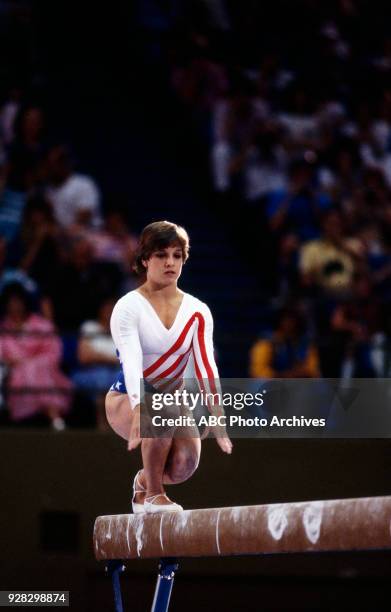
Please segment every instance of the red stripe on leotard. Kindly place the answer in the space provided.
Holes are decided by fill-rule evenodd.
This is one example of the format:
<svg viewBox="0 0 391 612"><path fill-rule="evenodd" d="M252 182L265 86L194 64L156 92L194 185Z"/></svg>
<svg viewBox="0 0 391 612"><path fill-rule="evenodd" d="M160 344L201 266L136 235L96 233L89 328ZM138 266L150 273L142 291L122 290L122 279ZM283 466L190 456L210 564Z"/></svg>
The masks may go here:
<svg viewBox="0 0 391 612"><path fill-rule="evenodd" d="M150 366L143 372L144 378L146 378L159 368L172 354L182 346L193 323L197 318L199 324L197 334L202 361L207 373L208 378L213 394L217 392L214 380L214 374L208 359L206 350L204 337L205 325L205 319L201 313L195 312L191 317L186 324L178 338L168 351L160 357ZM194 347L193 349L195 368L197 378L203 391L205 390L202 375L198 365ZM183 357L182 354L163 374L166 376L173 371ZM155 380L163 378L163 375L158 375Z"/></svg>
<svg viewBox="0 0 391 612"><path fill-rule="evenodd" d="M184 371L187 365L187 360L186 362L180 370L171 378L160 385L155 383L155 386L158 391L161 391L165 389L170 386L173 382L174 381L180 377ZM155 380L159 380L157 377Z"/></svg>
<svg viewBox="0 0 391 612"><path fill-rule="evenodd" d="M203 316L199 313L197 313L199 319L198 334L198 340L200 348L201 356L204 366L207 372L207 376L212 388L212 393L217 393L214 380L214 375L208 359L205 344L204 334L205 326L205 320Z"/></svg>
<svg viewBox="0 0 391 612"><path fill-rule="evenodd" d="M168 357L172 355L183 343L186 337L189 330L195 319L197 313L195 313L189 320L182 331L180 335L172 347L165 353L153 364L147 368L144 372L144 377L146 377L153 373L156 369L166 361Z"/></svg>
<svg viewBox="0 0 391 612"><path fill-rule="evenodd" d="M190 352L191 348L191 346L186 352L179 356L173 364L168 368L161 373L156 377L148 381L149 383L153 385L157 381L168 377L168 375L172 373L180 363L186 355Z"/></svg>

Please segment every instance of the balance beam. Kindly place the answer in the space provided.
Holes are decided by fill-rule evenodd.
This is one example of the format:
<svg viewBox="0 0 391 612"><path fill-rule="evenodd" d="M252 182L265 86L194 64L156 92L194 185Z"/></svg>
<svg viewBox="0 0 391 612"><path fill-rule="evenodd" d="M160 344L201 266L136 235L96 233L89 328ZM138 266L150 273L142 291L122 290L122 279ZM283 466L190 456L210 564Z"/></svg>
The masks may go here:
<svg viewBox="0 0 391 612"><path fill-rule="evenodd" d="M93 543L96 560L227 556L281 553L386 549L391 548L391 496L271 504L188 510L181 512L154 514L122 514L97 517L94 527Z"/></svg>

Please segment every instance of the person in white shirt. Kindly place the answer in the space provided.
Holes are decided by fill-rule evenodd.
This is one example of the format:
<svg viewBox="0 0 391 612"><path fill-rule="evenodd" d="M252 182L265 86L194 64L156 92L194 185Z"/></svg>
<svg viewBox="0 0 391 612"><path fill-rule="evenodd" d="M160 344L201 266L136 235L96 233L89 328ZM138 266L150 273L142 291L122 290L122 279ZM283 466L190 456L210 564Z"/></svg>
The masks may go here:
<svg viewBox="0 0 391 612"><path fill-rule="evenodd" d="M110 319L116 299L110 296L103 299L99 305L96 318L87 320L80 327L77 351L79 366L72 374L72 379L77 388L81 389L94 402L96 409L96 421L98 429L103 431L109 428L104 414L104 406L107 389L118 370L118 360L115 347L110 332Z"/></svg>
<svg viewBox="0 0 391 612"><path fill-rule="evenodd" d="M116 433L128 441L128 449L132 450L141 444L143 467L135 476L132 505L134 513L145 512L178 511L184 508L168 499L163 485L183 482L193 474L199 463L201 444L198 432L192 437L172 437L140 438L140 379L144 379L144 383L153 387L153 391L183 389L184 372L188 363L192 360L200 389L215 393L219 387L218 372L213 353L213 319L208 306L193 296L180 290L177 285L183 266L188 257L189 241L186 231L181 227L166 221L150 223L142 232L135 263L136 271L145 275L145 282L137 289L128 293L120 299L114 307L111 319L111 330L123 371L106 396L106 413L108 421ZM232 444L225 431L221 430L216 440L223 452L232 453ZM221 406L212 406L213 414L223 414Z"/></svg>
<svg viewBox="0 0 391 612"><path fill-rule="evenodd" d="M94 180L87 176L74 172L69 152L65 146L56 146L49 150L47 157L47 169L49 184L46 190L46 195L52 206L56 220L63 227L68 229L75 225L96 228L101 226L100 201L100 192Z"/></svg>

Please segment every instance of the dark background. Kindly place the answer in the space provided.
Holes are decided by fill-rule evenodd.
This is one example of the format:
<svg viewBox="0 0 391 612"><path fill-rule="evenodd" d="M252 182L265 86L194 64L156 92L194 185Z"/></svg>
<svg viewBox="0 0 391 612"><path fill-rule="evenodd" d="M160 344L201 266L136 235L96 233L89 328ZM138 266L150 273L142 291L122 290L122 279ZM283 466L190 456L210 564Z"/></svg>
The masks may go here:
<svg viewBox="0 0 391 612"><path fill-rule="evenodd" d="M124 442L110 434L79 431L49 436L45 433L10 432L1 436L2 530L2 549L0 564L2 589L62 589L70 591L71 610L112 610L111 580L104 574L104 564L96 562L93 555L92 534L95 516L128 512L130 502L131 476L139 465L139 450L126 454ZM232 456L222 455L213 439L204 443L199 468L191 480L176 488L175 499L186 508L216 507L324 499L389 495L390 445L387 440L235 440ZM354 552L206 559L181 560L174 586L171 610L221 609L232 610L341 610L353 605L358 610L388 610L388 588L390 577L390 551ZM151 607L158 561L128 561L121 578L125 610L145 610Z"/></svg>
<svg viewBox="0 0 391 612"><path fill-rule="evenodd" d="M158 10L148 10L149 2L78 3L76 2L17 2L17 15L7 9L14 3L3 3L0 43L4 80L16 75L22 81L36 74L32 89L47 110L53 137L72 141L82 170L98 178L103 192L132 200L128 218L137 232L152 219L167 218L185 224L191 236L194 258L184 273L182 286L208 301L215 315L217 344L225 377L246 375L248 349L264 308L261 287L248 270L246 253L239 251L223 219L211 211L207 155L195 127L192 132L185 111L173 95L167 81L164 49L169 25L152 21ZM69 589L72 611L112 610L111 586L103 567L93 559L92 542L93 521L97 515L128 512L130 501L131 476L139 466L139 452L128 454L124 442L110 433L79 429L57 434L50 431L0 430L1 543L0 589ZM390 494L390 444L388 440L288 440L258 441L236 440L232 456L221 455L213 439L204 443L200 467L194 478L177 489L177 501L190 508L383 495ZM268 556L256 558L187 560L180 563L171 604L171 610L221 609L228 610L342 610L349 606L362 611L389 609L390 553L378 551L372 553ZM286 38L288 51L308 60L311 50L311 24L295 19L295 2L259 2L259 18L271 38ZM125 609L143 611L151 606L157 562L129 562L122 579ZM357 36L376 38L376 30L389 18L384 3L370 4L371 24L361 20ZM251 40L238 41L226 51L242 57L251 52ZM188 5L197 20L203 4L191 1ZM295 45L300 31L307 44ZM257 3L249 2L252 12Z"/></svg>

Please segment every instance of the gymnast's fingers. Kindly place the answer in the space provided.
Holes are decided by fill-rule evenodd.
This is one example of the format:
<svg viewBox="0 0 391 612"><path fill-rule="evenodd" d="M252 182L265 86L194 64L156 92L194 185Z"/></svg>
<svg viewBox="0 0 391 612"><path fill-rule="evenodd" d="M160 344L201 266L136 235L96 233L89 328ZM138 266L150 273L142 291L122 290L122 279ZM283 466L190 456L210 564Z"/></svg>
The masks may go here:
<svg viewBox="0 0 391 612"><path fill-rule="evenodd" d="M204 429L204 430L201 436L200 437L201 440L205 439L209 434L210 430L210 427L208 426L207 425Z"/></svg>
<svg viewBox="0 0 391 612"><path fill-rule="evenodd" d="M136 448L141 443L140 430L140 425L138 420L136 423L132 424L130 431L128 442L128 450L132 450Z"/></svg>
<svg viewBox="0 0 391 612"><path fill-rule="evenodd" d="M228 453L226 454L231 454L233 446L231 440L227 437L229 436L219 437L217 435L216 440L217 444L219 445L222 451Z"/></svg>

